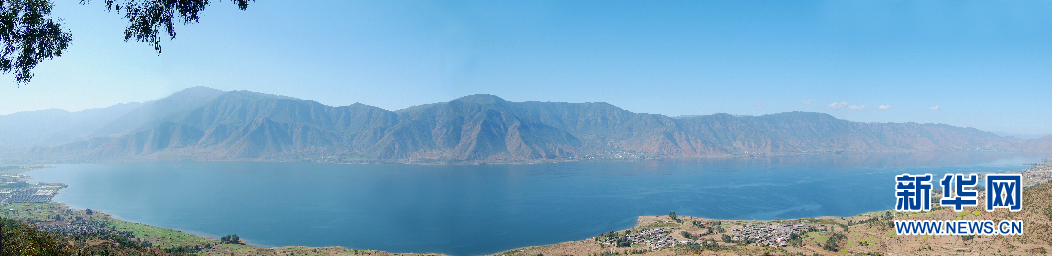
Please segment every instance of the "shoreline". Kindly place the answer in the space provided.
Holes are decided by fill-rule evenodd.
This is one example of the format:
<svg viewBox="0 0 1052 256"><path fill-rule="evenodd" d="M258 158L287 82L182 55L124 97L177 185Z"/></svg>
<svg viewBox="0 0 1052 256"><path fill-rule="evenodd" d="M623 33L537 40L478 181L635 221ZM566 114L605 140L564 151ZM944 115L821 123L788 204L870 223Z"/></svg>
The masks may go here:
<svg viewBox="0 0 1052 256"><path fill-rule="evenodd" d="M134 241L147 244L161 250L181 250L181 248L200 248L194 252L206 255L285 255L289 254L300 255L365 255L388 256L440 256L446 254L436 253L396 253L366 249L355 249L338 246L269 246L248 244L246 239L239 239L238 243L224 243L218 238L211 238L200 234L124 220L101 211L86 209L73 209L62 203L52 201L44 203L9 203L1 204L6 208L16 209L12 212L5 212L1 217L26 222L51 232L61 229L70 230L84 230L88 227L102 228L104 232L114 232L125 234ZM98 230L93 228L85 233L62 233L68 235L89 234Z"/></svg>
<svg viewBox="0 0 1052 256"><path fill-rule="evenodd" d="M325 255L364 255L387 256L440 256L446 254L436 253L394 253L383 251L364 249L355 249L338 246L272 246L247 244L248 239L239 239L239 243L222 243L220 238L210 238L211 234L200 232L190 232L124 220L118 216L88 208L82 209L75 209L64 203L56 202L48 198L47 202L0 203L6 209L0 217L26 222L51 231L62 230L82 230L96 232L101 225L106 232L127 232L134 241L145 242L162 250L197 247L206 248L196 252L208 255L284 255L288 254ZM38 165L26 168L0 170L0 175L10 175L2 177L17 179L22 182L26 182L33 177L22 174L34 170L54 167ZM81 233L70 233L66 235L73 235Z"/></svg>
<svg viewBox="0 0 1052 256"><path fill-rule="evenodd" d="M1013 212L1001 209L991 212L977 210L957 212L948 207L934 206L931 211L902 213L889 210L864 213L852 216L828 216L779 220L726 220L679 216L672 212L667 216L640 216L632 228L613 231L588 239L517 248L493 254L490 256L577 255L654 255L658 256L687 254L698 255L753 255L764 254L787 255L829 255L858 254L896 255L909 254L940 255L997 251L994 254L1043 254L1052 249L1052 217L1045 209L1052 209L1052 157L1040 163L1024 165L1032 167L1019 171L1003 173L1021 173L1024 178L1023 190L1025 205L1023 211ZM891 223L897 220L924 220L928 219L944 220L995 219L1023 220L1028 231L1022 235L1012 236L902 236L896 235ZM755 234L773 234L775 238L751 240L740 235L751 231ZM654 247L655 242L673 240L675 246ZM994 240L1002 244L990 245ZM655 228L668 228L656 232ZM979 206L986 198L980 198ZM632 241L624 246L626 240Z"/></svg>
<svg viewBox="0 0 1052 256"><path fill-rule="evenodd" d="M391 252L367 249L356 249L339 246L303 246L299 245L279 246L272 246L256 244L250 244L247 239L241 239L242 244L221 244L218 238L213 238L201 234L124 220L117 216L93 209L94 219L109 224L117 223L134 226L145 231L140 233L160 232L181 234L185 236L196 238L196 243L159 242L146 235L145 241L151 241L161 249L168 249L180 246L188 246L210 244L215 247L198 252L207 255L260 255L283 255L287 253L305 253L309 251L318 255L366 255L389 256L438 256L447 254L437 253ZM831 228L834 222L842 222L846 220L860 220L864 217L875 215L889 211L879 211L844 217L832 216L779 220L730 220L710 219L687 216L678 216L682 223L689 223L693 221L712 222L726 222L728 226L732 225L751 224L790 223L808 220L819 220L815 223L829 223ZM548 244L516 248L485 255L503 256L520 255L534 256L538 254L531 253L521 254L514 251L525 252L537 251L534 249L561 245L569 243L581 243L597 238L593 236L586 238L553 244ZM668 216L638 216L636 225L630 228L616 231L621 232L628 230L634 230L644 227L660 226L664 223L672 223ZM53 202L45 203L36 203L37 207L44 206L50 206L58 210L50 213L56 213L62 210L72 210L74 214L84 215L88 209L73 209L63 203ZM547 255L592 255L590 254L543 254ZM598 250L593 253L600 254L604 251ZM13 204L2 204L7 207ZM672 235L677 238L683 235Z"/></svg>
<svg viewBox="0 0 1052 256"><path fill-rule="evenodd" d="M419 165L522 165L575 162L602 161L636 161L659 160L684 161L720 159L744 159L805 156L833 156L879 154L951 153L1018 153L1041 154L1049 155L1049 152L1014 151L998 150L954 150L932 151L879 151L831 150L820 150L819 151L733 154L720 154L689 156L671 156L636 153L626 151L604 155L588 155L571 158L506 160L450 160L418 158L414 159L399 159L395 160L365 159L345 161L331 161L327 160L315 161L309 161L281 158L216 159L208 158L159 156L133 158L104 161L74 160L64 160L48 161L32 160L26 161L33 163L62 164L109 163L162 162L193 162L197 161L210 162L237 162L314 163L337 164L396 164ZM25 165L14 163L8 163L14 165ZM352 156L344 159L354 159Z"/></svg>
<svg viewBox="0 0 1052 256"><path fill-rule="evenodd" d="M828 216L782 220L729 220L709 219L686 216L638 216L634 227L578 240L558 243L517 248L499 252L490 255L512 256L557 255L589 255L615 252L648 255L661 255L678 254L682 250L702 248L700 252L721 252L734 254L807 252L822 254L830 252L819 246L822 241L839 232L849 234L850 227L868 223L891 220L884 216L891 215L894 220L945 211L937 209L930 212L902 214L888 210L863 213L852 216ZM210 244L214 247L200 252L211 255L228 255L232 253L239 255L304 252L308 251L325 255L443 255L435 253L394 253L381 251L352 249L338 246L315 247L305 246L272 246L241 244L220 244L217 239L178 230L127 221L106 213L84 214L88 209L72 209L67 204L50 201L46 203L37 203L35 207L47 206L55 210L51 214L57 213L63 210L72 211L73 215L94 215L99 218L108 219L105 223L135 226L141 235L151 232L179 233L189 237L197 245ZM727 241L722 237L732 231L745 229L747 225L775 225L793 225L808 224L802 227L822 230L805 232L806 237L798 240L800 246L793 247L786 244L772 247L745 245L737 243L734 239ZM648 228L668 228L664 234L673 238L678 242L691 236L697 236L691 240L703 242L684 246L678 248L674 246L660 248L636 246L622 247L610 246L612 234L619 234L626 237L646 230ZM1030 168L1011 173L1021 173L1038 184L1045 184L1044 188L1048 189L1047 181L1052 177L1052 159L1045 159L1045 163L1027 164ZM161 242L159 246L187 246L192 244L180 244L176 242ZM37 168L23 169L19 174L45 167L41 166ZM1031 183L1029 187L1039 187Z"/></svg>

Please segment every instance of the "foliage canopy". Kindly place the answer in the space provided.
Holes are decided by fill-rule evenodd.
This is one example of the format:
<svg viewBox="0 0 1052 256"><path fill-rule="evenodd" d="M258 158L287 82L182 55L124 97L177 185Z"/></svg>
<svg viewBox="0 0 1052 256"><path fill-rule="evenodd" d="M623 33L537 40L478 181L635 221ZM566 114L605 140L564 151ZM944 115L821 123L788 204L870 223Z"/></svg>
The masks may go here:
<svg viewBox="0 0 1052 256"><path fill-rule="evenodd" d="M20 84L28 83L33 77L32 69L43 60L61 56L73 38L71 33L61 27L61 18L52 17L51 12L54 5L51 0L0 0L0 44L3 48L0 52L0 70L5 74L14 73L16 82ZM103 0L106 10L123 14L129 24L125 31L125 41L133 40L150 43L159 54L161 53L160 37L166 34L171 40L176 37L175 24L179 22L186 24L199 22L200 18L199 14L210 4L210 0L121 0ZM249 2L255 0L233 0L241 10L247 9ZM91 0L81 0L80 4L88 4Z"/></svg>

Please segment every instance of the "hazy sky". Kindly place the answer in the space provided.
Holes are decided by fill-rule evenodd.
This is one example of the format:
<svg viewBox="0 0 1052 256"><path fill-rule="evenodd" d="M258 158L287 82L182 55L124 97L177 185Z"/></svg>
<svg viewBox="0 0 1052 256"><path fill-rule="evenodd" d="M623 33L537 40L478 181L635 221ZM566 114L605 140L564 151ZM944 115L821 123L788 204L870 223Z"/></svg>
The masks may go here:
<svg viewBox="0 0 1052 256"><path fill-rule="evenodd" d="M201 23L177 27L178 39L162 41L163 53L159 57L148 44L122 41L125 22L118 13L106 13L99 0L85 6L73 1L56 1L55 13L75 37L64 56L39 64L32 82L17 88L10 73L0 77L0 114L54 108L76 111L121 103L157 99L187 87L206 86L224 90L246 90L290 96L342 107L357 102L393 110L486 92L513 101L607 102L631 111L677 116L722 113L756 115L798 110L828 113L851 121L943 123L992 131L1037 134L1052 131L1052 1L683 1L395 1L296 1L258 0L242 13L231 1L214 2L203 15Z"/></svg>

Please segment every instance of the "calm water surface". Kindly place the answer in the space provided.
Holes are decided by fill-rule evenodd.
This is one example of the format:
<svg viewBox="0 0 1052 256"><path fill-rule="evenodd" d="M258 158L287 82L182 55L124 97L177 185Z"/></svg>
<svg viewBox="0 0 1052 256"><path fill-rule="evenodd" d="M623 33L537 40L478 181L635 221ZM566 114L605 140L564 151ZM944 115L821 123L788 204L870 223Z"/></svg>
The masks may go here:
<svg viewBox="0 0 1052 256"><path fill-rule="evenodd" d="M1049 155L994 152L980 153L944 152L940 153L835 155L684 161L586 162L522 165L439 166L390 164L356 165L256 162L162 162L60 165L27 173L36 182L60 182L70 185L54 199L74 208L100 210L127 220L209 236L236 234L255 245L278 246L292 245L333 246L401 252L433 252L460 255L488 254L524 246L547 244L591 237L603 232L629 228L640 215L664 215L673 210L682 215L721 219L783 219L822 216L847 216L894 207L893 176L904 173L930 173L940 178L944 173L990 173L1022 170L1022 164L1038 162Z"/></svg>

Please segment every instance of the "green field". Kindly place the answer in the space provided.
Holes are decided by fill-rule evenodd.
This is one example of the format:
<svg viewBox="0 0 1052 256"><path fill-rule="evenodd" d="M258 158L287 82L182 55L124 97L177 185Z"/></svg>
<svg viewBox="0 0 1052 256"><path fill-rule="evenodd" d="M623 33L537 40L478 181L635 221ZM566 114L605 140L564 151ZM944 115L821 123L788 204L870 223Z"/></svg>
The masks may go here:
<svg viewBox="0 0 1052 256"><path fill-rule="evenodd" d="M179 231L120 220L94 210L93 214L87 214L85 210L73 210L56 203L20 203L18 204L0 204L0 209L4 210L2 217L17 220L31 222L46 222L80 220L87 220L103 223L115 231L130 232L133 238L137 238L141 241L147 241L160 248L164 249L185 246L204 246L210 244L216 244L219 240L200 237Z"/></svg>

